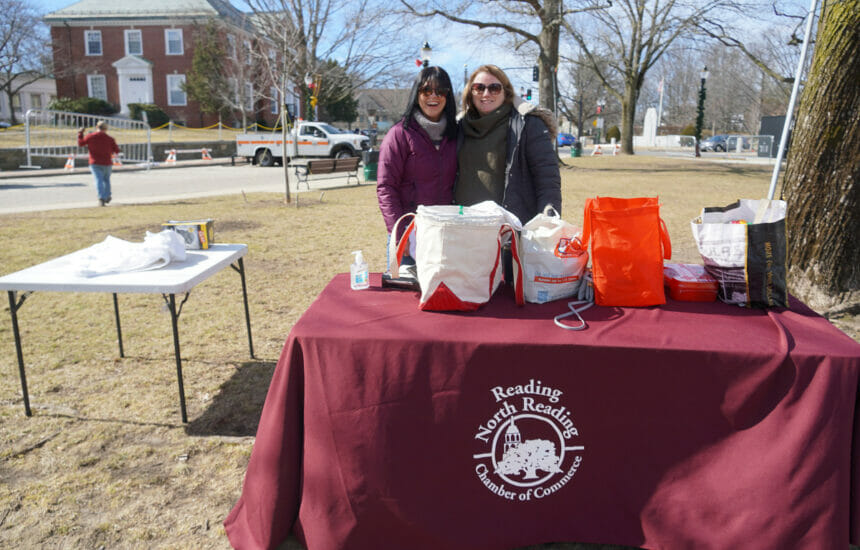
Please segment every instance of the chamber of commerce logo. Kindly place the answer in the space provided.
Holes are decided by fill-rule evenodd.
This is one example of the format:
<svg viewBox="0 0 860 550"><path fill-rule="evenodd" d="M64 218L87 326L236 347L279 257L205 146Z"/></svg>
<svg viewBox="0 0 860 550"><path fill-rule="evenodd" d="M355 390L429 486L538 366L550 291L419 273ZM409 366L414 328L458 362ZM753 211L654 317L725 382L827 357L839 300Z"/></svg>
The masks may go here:
<svg viewBox="0 0 860 550"><path fill-rule="evenodd" d="M481 483L494 494L504 499L524 501L546 498L564 487L573 477L580 466L585 448L579 441L579 434L571 417L572 411L561 403L562 391L545 385L539 380L530 379L526 384L507 387L497 386L490 389L490 393L498 408L492 416L478 426L475 439L480 450L472 455L476 461L475 472Z"/></svg>

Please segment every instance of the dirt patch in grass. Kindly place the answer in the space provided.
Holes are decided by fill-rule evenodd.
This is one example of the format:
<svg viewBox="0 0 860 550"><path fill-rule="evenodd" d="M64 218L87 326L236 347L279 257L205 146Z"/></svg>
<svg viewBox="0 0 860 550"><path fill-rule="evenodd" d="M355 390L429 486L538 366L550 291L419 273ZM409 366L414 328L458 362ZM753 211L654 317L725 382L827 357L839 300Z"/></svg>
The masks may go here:
<svg viewBox="0 0 860 550"><path fill-rule="evenodd" d="M34 293L18 313L34 417L24 416L8 307L5 299L0 324L0 474L0 548L65 547L230 548L221 523L238 498L269 381L290 328L334 275L348 270L352 250L362 249L372 271L384 270L386 234L372 185L327 191L321 204L313 192L302 197L302 208L284 205L280 194L237 195L177 202L0 216L0 272L5 274L95 243L110 235L138 241L169 218L214 218L216 241L248 243L250 251L245 260L256 359L250 359L238 275L228 268L193 289L179 319L189 424L180 423L170 321L161 295L119 295L126 358L119 357L109 294ZM596 196L660 196L677 261L699 262L688 223L705 206L729 204L737 199L765 196L771 171L764 167L694 163L683 160L619 157L565 159L571 167L563 170L564 218L580 225L585 198ZM583 545L558 545L554 548L587 548Z"/></svg>

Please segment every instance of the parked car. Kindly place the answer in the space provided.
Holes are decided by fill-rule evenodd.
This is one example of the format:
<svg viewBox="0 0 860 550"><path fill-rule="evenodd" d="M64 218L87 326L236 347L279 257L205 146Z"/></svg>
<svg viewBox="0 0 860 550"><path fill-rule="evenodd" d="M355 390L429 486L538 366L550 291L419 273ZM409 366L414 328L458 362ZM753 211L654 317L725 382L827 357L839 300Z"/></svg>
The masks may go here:
<svg viewBox="0 0 860 550"><path fill-rule="evenodd" d="M738 152L738 139L741 139L741 151L749 151L751 148L750 138L736 135L730 135L720 134L704 139L700 144L700 151L704 151L725 152L725 151L734 152Z"/></svg>
<svg viewBox="0 0 860 550"><path fill-rule="evenodd" d="M576 137L571 134L567 133L559 133L557 136L557 142L558 146L573 146L576 141Z"/></svg>
<svg viewBox="0 0 860 550"><path fill-rule="evenodd" d="M725 152L727 149L727 145L728 135L715 135L705 139L700 142L700 151L704 152L708 151L721 152Z"/></svg>

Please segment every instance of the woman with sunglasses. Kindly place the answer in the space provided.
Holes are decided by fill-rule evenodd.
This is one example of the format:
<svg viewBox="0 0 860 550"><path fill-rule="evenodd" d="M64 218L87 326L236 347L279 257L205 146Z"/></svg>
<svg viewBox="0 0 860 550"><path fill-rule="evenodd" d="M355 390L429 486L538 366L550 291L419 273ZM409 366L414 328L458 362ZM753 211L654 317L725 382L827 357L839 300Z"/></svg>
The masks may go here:
<svg viewBox="0 0 860 550"><path fill-rule="evenodd" d="M399 217L406 213L415 212L418 205L451 204L457 167L456 138L457 133L456 106L449 75L440 67L433 66L422 69L412 86L405 112L401 120L388 131L380 147L379 161L377 175L377 193L379 205L389 234ZM411 258L404 257L403 264L415 263Z"/></svg>
<svg viewBox="0 0 860 550"><path fill-rule="evenodd" d="M526 102L515 95L513 87L504 72L495 65L483 65L472 74L463 92L463 111L458 138L459 173L454 192L455 204L471 205L487 200L493 200L515 214L524 224L550 204L560 215L561 207L560 175L557 156L553 146L557 130L553 114L549 111Z"/></svg>

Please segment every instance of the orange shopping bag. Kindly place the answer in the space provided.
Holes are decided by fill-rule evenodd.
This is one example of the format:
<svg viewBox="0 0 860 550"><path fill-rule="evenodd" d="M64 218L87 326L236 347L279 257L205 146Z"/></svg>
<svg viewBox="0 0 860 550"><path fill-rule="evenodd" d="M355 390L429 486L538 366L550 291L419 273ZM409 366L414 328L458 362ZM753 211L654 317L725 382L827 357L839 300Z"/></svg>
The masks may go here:
<svg viewBox="0 0 860 550"><path fill-rule="evenodd" d="M585 249L591 240L591 253L595 304L607 306L646 306L664 304L663 259L671 259L671 245L667 229L659 214L659 198L626 198L598 197L589 199L585 202L582 241Z"/></svg>

